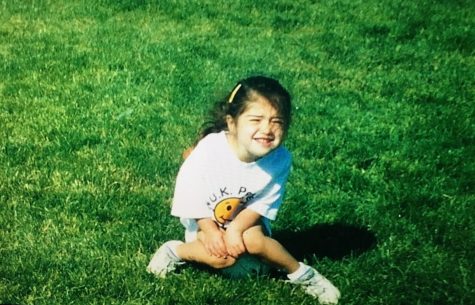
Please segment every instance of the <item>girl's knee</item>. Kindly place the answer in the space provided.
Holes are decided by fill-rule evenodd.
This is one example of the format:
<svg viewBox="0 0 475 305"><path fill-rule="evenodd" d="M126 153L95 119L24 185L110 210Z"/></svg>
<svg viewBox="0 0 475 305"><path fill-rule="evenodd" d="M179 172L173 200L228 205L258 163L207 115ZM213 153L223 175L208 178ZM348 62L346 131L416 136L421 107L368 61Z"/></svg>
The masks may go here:
<svg viewBox="0 0 475 305"><path fill-rule="evenodd" d="M247 252L251 254L260 254L263 250L265 238L268 238L263 234L261 226L258 227L254 227L247 230L243 233L243 239Z"/></svg>

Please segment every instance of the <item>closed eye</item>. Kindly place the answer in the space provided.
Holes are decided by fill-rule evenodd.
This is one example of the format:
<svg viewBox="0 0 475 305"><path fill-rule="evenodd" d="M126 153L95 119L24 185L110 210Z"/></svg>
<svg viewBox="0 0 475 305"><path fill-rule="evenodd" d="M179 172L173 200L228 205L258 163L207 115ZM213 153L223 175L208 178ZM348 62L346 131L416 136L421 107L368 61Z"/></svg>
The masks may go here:
<svg viewBox="0 0 475 305"><path fill-rule="evenodd" d="M254 117L250 117L249 120L251 122L259 122L263 119L261 117L253 116Z"/></svg>

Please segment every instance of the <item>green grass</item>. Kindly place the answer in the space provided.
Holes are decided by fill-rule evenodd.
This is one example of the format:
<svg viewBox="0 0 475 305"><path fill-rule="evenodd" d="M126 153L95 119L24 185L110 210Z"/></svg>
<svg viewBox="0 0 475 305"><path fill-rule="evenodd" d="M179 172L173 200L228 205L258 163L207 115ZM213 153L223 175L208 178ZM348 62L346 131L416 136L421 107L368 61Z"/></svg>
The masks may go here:
<svg viewBox="0 0 475 305"><path fill-rule="evenodd" d="M259 72L279 78L294 96L294 121L287 144L295 156L285 203L273 228L278 231L301 231L316 224L342 224L367 228L377 238L377 246L362 254L336 259L316 258L308 260L342 290L341 304L472 304L475 298L473 265L475 198L475 121L474 108L475 78L475 8L472 1L268 1L57 1L0 1L0 303L29 304L264 304L315 304L314 300L280 280L263 278L234 281L189 267L161 282L144 272L152 251L166 240L183 238L180 223L169 215L174 178L179 167L181 151L193 142L207 109L240 78Z"/></svg>

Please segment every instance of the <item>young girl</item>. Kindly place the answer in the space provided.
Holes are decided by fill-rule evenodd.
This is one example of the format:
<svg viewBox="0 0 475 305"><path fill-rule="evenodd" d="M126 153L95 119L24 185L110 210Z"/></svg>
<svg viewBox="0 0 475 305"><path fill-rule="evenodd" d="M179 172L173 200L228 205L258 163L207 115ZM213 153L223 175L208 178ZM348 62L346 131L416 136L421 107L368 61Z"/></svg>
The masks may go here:
<svg viewBox="0 0 475 305"><path fill-rule="evenodd" d="M147 271L161 277L174 270L176 266L185 262L201 263L217 269L229 268L244 255L253 255L287 272L290 283L301 285L307 293L318 299L321 304L337 304L341 292L313 268L298 261L277 241L271 237L270 221L275 219L283 197L286 181L291 167L291 155L282 145L287 133L291 119L291 106L290 95L276 80L261 76L240 80L227 98L216 105L213 121L205 127L200 140L186 158L177 176L171 214L179 218L185 229L185 243L178 241L168 241L159 248L148 265Z"/></svg>

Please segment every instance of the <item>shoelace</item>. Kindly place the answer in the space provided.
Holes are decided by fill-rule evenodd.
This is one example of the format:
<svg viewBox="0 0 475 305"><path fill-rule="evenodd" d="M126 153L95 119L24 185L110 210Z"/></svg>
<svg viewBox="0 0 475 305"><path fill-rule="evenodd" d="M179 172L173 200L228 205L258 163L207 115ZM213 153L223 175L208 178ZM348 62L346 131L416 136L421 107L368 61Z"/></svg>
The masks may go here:
<svg viewBox="0 0 475 305"><path fill-rule="evenodd" d="M326 289L325 286L318 283L322 281L322 278L316 279L314 277L304 282L305 287L306 285L306 290L311 291L319 295L325 293Z"/></svg>
<svg viewBox="0 0 475 305"><path fill-rule="evenodd" d="M324 293L326 289L325 289L324 285L319 284L325 279L321 275L316 273L312 270L310 269L309 271L308 278L304 280L300 283L304 286L307 291L310 291L320 295Z"/></svg>

